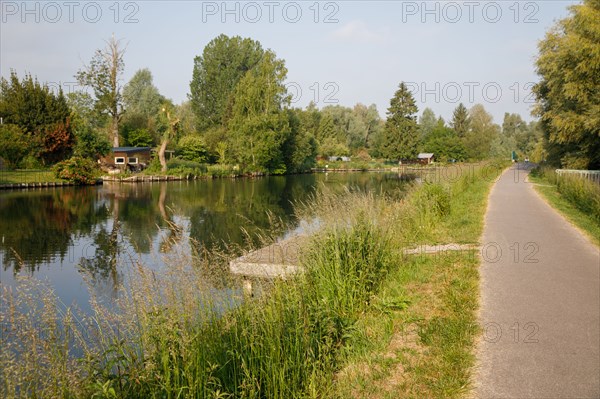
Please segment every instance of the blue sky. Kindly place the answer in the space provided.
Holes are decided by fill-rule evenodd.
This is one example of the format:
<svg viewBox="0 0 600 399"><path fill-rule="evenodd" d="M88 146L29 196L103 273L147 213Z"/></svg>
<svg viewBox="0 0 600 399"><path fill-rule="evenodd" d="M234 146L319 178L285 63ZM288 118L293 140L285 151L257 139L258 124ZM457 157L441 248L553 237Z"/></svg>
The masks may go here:
<svg viewBox="0 0 600 399"><path fill-rule="evenodd" d="M149 68L161 93L178 103L186 99L192 74L193 60L210 40L221 33L253 38L285 60L288 71L288 82L295 106L306 106L312 99L320 107L331 104L351 106L357 103L376 104L382 117L400 81L408 82L416 98L420 114L426 106L447 120L458 103L462 102L468 107L480 102L493 114L496 122L501 123L504 112L517 112L530 121L532 101L529 88L537 80L534 65L538 42L555 21L568 15L567 7L576 1L366 1L258 1L254 2L190 1L83 1L27 2L2 0L0 7L0 74L6 78L14 68L21 77L26 71L53 85L66 84L65 90L75 89L73 75L113 33L127 44L124 79L125 83L139 68Z"/></svg>

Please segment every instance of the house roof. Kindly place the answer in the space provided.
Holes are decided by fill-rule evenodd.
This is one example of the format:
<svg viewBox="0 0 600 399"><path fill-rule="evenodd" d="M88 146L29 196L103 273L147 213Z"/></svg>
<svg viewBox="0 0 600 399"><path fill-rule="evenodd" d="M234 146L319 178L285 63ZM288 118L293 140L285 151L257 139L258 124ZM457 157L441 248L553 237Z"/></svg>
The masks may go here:
<svg viewBox="0 0 600 399"><path fill-rule="evenodd" d="M419 153L417 157L419 159L426 159L433 158L434 154L432 153Z"/></svg>
<svg viewBox="0 0 600 399"><path fill-rule="evenodd" d="M150 151L151 147L113 147L112 150L113 154L115 152L123 152L128 153L137 152L141 152Z"/></svg>

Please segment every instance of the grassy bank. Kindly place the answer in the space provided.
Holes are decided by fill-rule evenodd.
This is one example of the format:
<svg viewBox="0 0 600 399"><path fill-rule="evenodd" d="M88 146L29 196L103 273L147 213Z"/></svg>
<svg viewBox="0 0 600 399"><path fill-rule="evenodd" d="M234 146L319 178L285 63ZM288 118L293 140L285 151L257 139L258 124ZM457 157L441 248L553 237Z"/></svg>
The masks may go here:
<svg viewBox="0 0 600 399"><path fill-rule="evenodd" d="M530 179L535 184L535 188L546 200L550 204L564 215L569 220L586 234L596 245L600 245L600 185L582 178L570 175L558 176L554 169L546 167L538 167L531 172Z"/></svg>
<svg viewBox="0 0 600 399"><path fill-rule="evenodd" d="M56 178L52 170L28 170L24 169L22 170L0 170L0 184L10 184L33 183L65 182L65 180Z"/></svg>
<svg viewBox="0 0 600 399"><path fill-rule="evenodd" d="M403 249L421 243L476 242L480 234L487 191L501 167L470 167L455 178L417 185L402 202L360 193L326 194L298 208L299 217L318 216L322 228L301 252L302 275L283 281L274 281L264 295L248 302L239 297L217 299L207 286L207 271L221 268L213 258L182 255L160 273L150 273L141 265L132 269L128 288L120 291L117 311L94 301L92 317L77 317L74 311L56 303L52 293L29 280L14 293L4 287L0 301L0 396L173 398L178 397L230 398L387 397L458 397L468 390L473 346L478 330L476 326L478 263L474 251L410 257L403 255Z"/></svg>

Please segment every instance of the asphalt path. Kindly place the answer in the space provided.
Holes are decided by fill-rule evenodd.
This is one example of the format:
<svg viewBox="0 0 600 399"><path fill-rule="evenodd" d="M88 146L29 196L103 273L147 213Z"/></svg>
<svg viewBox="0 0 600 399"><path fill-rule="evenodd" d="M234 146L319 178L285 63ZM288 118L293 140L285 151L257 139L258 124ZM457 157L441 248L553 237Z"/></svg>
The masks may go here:
<svg viewBox="0 0 600 399"><path fill-rule="evenodd" d="M475 381L475 396L481 398L600 398L600 250L542 199L527 180L528 169L520 164L506 171L495 184L490 194L482 242L481 289L480 323L483 329L483 335L478 347Z"/></svg>

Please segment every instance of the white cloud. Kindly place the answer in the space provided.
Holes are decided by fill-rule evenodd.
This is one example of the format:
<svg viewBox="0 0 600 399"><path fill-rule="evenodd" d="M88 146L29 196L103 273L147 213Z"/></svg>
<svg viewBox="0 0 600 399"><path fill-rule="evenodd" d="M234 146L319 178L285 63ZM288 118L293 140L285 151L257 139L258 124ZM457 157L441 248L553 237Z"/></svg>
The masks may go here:
<svg viewBox="0 0 600 399"><path fill-rule="evenodd" d="M383 41L386 37L385 32L372 30L363 21L355 20L347 23L340 28L334 31L332 35L335 39L354 42L367 42L371 43Z"/></svg>

